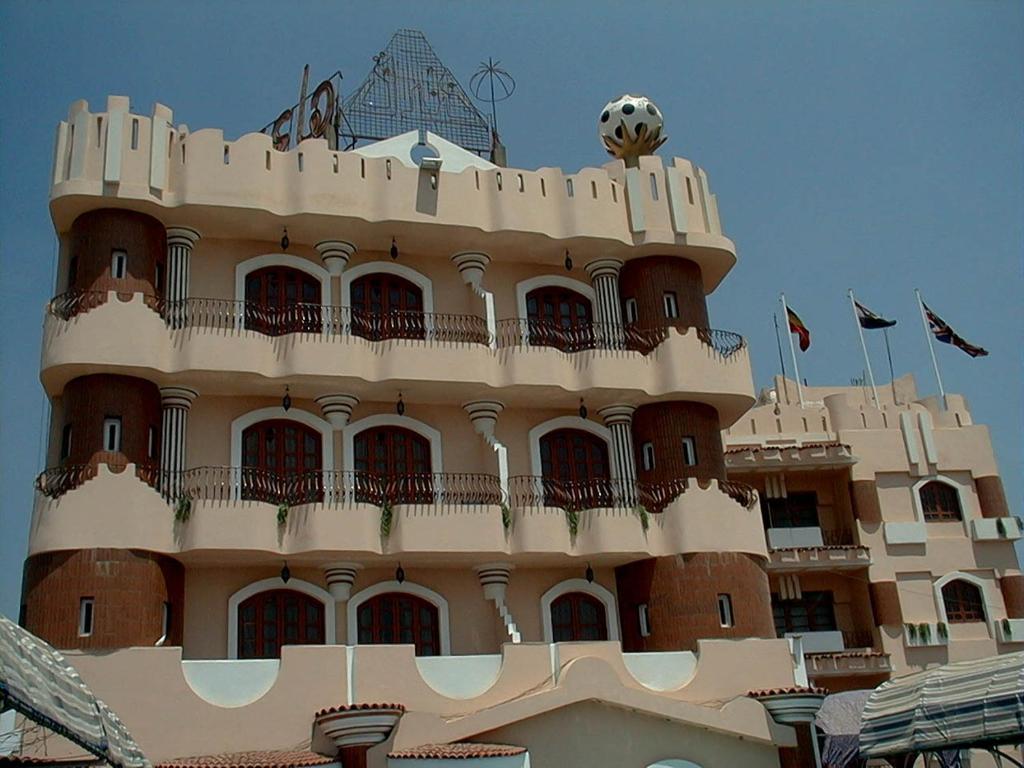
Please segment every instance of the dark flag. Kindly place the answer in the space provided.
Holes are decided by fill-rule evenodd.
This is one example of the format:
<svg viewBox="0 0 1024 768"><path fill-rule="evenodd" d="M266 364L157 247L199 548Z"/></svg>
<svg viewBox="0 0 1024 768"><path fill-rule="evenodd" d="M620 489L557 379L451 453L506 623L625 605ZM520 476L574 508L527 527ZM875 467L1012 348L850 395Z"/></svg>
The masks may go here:
<svg viewBox="0 0 1024 768"><path fill-rule="evenodd" d="M926 305L922 301L930 331L937 340L957 347L972 357L985 356L989 354L984 348L970 344L960 336L946 323Z"/></svg>
<svg viewBox="0 0 1024 768"><path fill-rule="evenodd" d="M873 312L855 300L854 301L858 321L861 327L865 329L881 329L891 327L896 325L898 321L892 320L888 320Z"/></svg>
<svg viewBox="0 0 1024 768"><path fill-rule="evenodd" d="M796 333L799 337L799 347L802 352L806 351L809 347L811 342L811 336L809 330L800 318L792 309L787 306L788 324L790 333Z"/></svg>

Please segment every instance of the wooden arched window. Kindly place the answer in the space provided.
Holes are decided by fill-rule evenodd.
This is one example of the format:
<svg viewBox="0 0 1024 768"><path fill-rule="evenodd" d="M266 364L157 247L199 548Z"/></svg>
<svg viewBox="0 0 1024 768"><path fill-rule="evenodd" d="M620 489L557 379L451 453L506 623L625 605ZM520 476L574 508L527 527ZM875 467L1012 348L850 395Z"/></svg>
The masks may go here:
<svg viewBox="0 0 1024 768"><path fill-rule="evenodd" d="M322 459L322 437L319 432L299 422L285 419L261 421L245 429L242 434L242 498L288 505L321 501L323 496Z"/></svg>
<svg viewBox="0 0 1024 768"><path fill-rule="evenodd" d="M962 512L958 492L952 485L939 481L929 481L918 490L925 521L954 521L962 519Z"/></svg>
<svg viewBox="0 0 1024 768"><path fill-rule="evenodd" d="M312 597L294 590L278 589L259 593L242 602L238 609L238 642L237 655L239 659L280 658L281 646L295 644L325 644L324 604Z"/></svg>
<svg viewBox="0 0 1024 768"><path fill-rule="evenodd" d="M551 346L567 352L593 348L595 344L595 335L591 302L586 296L570 289L558 286L544 286L528 292L526 296L527 319L530 345Z"/></svg>
<svg viewBox="0 0 1024 768"><path fill-rule="evenodd" d="M945 608L948 623L985 622L984 602L982 592L976 585L961 579L956 579L945 584L942 588L942 596Z"/></svg>
<svg viewBox="0 0 1024 768"><path fill-rule="evenodd" d="M357 495L361 500L380 504L386 500L392 503L432 503L434 498L430 441L420 434L404 428L393 426L370 427L354 437L354 468L356 472Z"/></svg>
<svg viewBox="0 0 1024 768"><path fill-rule="evenodd" d="M600 641L608 639L607 620L605 606L601 601L589 594L580 592L570 592L559 597L551 603L550 607L553 642L580 641Z"/></svg>
<svg viewBox="0 0 1024 768"><path fill-rule="evenodd" d="M245 328L273 336L296 332L320 332L322 328L321 284L314 276L297 269L276 265L253 271L245 277Z"/></svg>
<svg viewBox="0 0 1024 768"><path fill-rule="evenodd" d="M608 506L612 500L608 446L604 439L587 431L572 429L560 429L549 432L541 437L539 443L545 502L548 506L558 506L569 509L584 509Z"/></svg>
<svg viewBox="0 0 1024 768"><path fill-rule="evenodd" d="M441 653L438 608L431 603L410 593L393 592L377 595L358 606L357 613L358 644L414 644L417 656L435 656Z"/></svg>
<svg viewBox="0 0 1024 768"><path fill-rule="evenodd" d="M352 333L373 340L380 340L400 338L421 339L425 337L425 323L423 294L420 287L405 279L391 273L376 273L360 277L351 283L350 294L352 317Z"/></svg>

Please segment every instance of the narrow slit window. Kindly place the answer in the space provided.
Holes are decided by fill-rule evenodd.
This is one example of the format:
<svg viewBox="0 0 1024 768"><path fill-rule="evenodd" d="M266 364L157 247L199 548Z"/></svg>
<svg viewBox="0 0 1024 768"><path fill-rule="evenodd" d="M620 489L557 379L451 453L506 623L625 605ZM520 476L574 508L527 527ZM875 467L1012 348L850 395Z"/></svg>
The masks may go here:
<svg viewBox="0 0 1024 768"><path fill-rule="evenodd" d="M68 287L70 288L74 287L77 280L78 262L78 257L76 255L70 257L68 271Z"/></svg>
<svg viewBox="0 0 1024 768"><path fill-rule="evenodd" d="M162 294L164 291L164 263L157 263L155 267L155 289L157 293Z"/></svg>
<svg viewBox="0 0 1024 768"><path fill-rule="evenodd" d="M651 633L650 628L649 608L647 603L638 604L638 613L639 629L641 637L649 637Z"/></svg>
<svg viewBox="0 0 1024 768"><path fill-rule="evenodd" d="M475 181L476 189L479 190L480 188L480 180L479 171L475 171Z"/></svg>
<svg viewBox="0 0 1024 768"><path fill-rule="evenodd" d="M113 250L111 260L111 274L114 279L122 279L126 277L127 267L127 252L123 250Z"/></svg>
<svg viewBox="0 0 1024 768"><path fill-rule="evenodd" d="M267 171L271 170L271 153L268 149L265 153L265 167Z"/></svg>
<svg viewBox="0 0 1024 768"><path fill-rule="evenodd" d="M731 597L729 594L718 594L717 599L721 627L734 627L734 621Z"/></svg>
<svg viewBox="0 0 1024 768"><path fill-rule="evenodd" d="M155 426L151 425L148 429L147 438L147 457L150 459L154 459L156 454L156 433L157 431Z"/></svg>
<svg viewBox="0 0 1024 768"><path fill-rule="evenodd" d="M592 196L596 200L598 196L598 193L596 181L591 180L591 184Z"/></svg>
<svg viewBox="0 0 1024 768"><path fill-rule="evenodd" d="M525 185L524 178L522 174L518 174L518 191L522 193L525 191Z"/></svg>
<svg viewBox="0 0 1024 768"><path fill-rule="evenodd" d="M546 197L546 185L545 181L542 177L540 180L540 185L541 189L542 197Z"/></svg>
<svg viewBox="0 0 1024 768"><path fill-rule="evenodd" d="M181 160L182 164L185 164L186 160L186 147L184 143L181 146Z"/></svg>
<svg viewBox="0 0 1024 768"><path fill-rule="evenodd" d="M226 165L230 164L230 147L226 144L223 149L223 163Z"/></svg>
<svg viewBox="0 0 1024 768"><path fill-rule="evenodd" d="M638 318L638 306L635 298L630 297L626 299L624 304L625 322L628 324L635 323Z"/></svg>
<svg viewBox="0 0 1024 768"><path fill-rule="evenodd" d="M496 183L498 191L501 191L503 187L502 184L502 176L501 172L496 172Z"/></svg>
<svg viewBox="0 0 1024 768"><path fill-rule="evenodd" d="M92 636L94 627L94 598L90 597L82 597L80 600L80 605L78 629L78 635L82 637Z"/></svg>
<svg viewBox="0 0 1024 768"><path fill-rule="evenodd" d="M97 137L96 146L101 148L102 142L102 117L97 117L97 126L96 124L97 132Z"/></svg>
<svg viewBox="0 0 1024 768"><path fill-rule="evenodd" d="M366 172L366 165L365 158L360 158L360 166L361 178L365 178Z"/></svg>
<svg viewBox="0 0 1024 768"><path fill-rule="evenodd" d="M163 603L162 618L162 629L161 636L166 639L169 634L172 621L172 604L166 601Z"/></svg>
<svg viewBox="0 0 1024 768"><path fill-rule="evenodd" d="M137 150L139 146L139 123L138 119L132 119L131 136L131 150Z"/></svg>
<svg viewBox="0 0 1024 768"><path fill-rule="evenodd" d="M392 163L390 159L386 159L386 178L391 181L392 175Z"/></svg>
<svg viewBox="0 0 1024 768"><path fill-rule="evenodd" d="M655 454L654 447L652 442L644 442L641 447L641 459L643 471L652 471L655 467Z"/></svg>
<svg viewBox="0 0 1024 768"><path fill-rule="evenodd" d="M657 179L656 175L654 173L650 173L651 198L655 201L659 200L659 195Z"/></svg>
<svg viewBox="0 0 1024 768"><path fill-rule="evenodd" d="M70 456L71 452L72 430L72 424L64 424L61 435L60 460L63 461L67 460Z"/></svg>
<svg viewBox="0 0 1024 768"><path fill-rule="evenodd" d="M574 193L573 180L568 178L566 181L567 189L567 194L569 198L574 197Z"/></svg>
<svg viewBox="0 0 1024 768"><path fill-rule="evenodd" d="M663 293L663 304L665 317L669 319L677 319L679 315L677 295L674 291L667 291Z"/></svg>
<svg viewBox="0 0 1024 768"><path fill-rule="evenodd" d="M103 427L103 450L109 452L120 452L122 444L122 425L120 417L108 417L104 420Z"/></svg>
<svg viewBox="0 0 1024 768"><path fill-rule="evenodd" d="M615 184L613 183L611 186L611 193L613 202L617 202L617 189Z"/></svg>
<svg viewBox="0 0 1024 768"><path fill-rule="evenodd" d="M339 171L339 158L337 154L333 154L333 173L337 174Z"/></svg>
<svg viewBox="0 0 1024 768"><path fill-rule="evenodd" d="M682 455L683 461L686 466L695 466L697 463L697 458L695 441L692 436L686 436L682 438Z"/></svg>
<svg viewBox="0 0 1024 768"><path fill-rule="evenodd" d="M694 200L692 185L690 177L685 177L686 188L689 204L693 205L695 201Z"/></svg>
<svg viewBox="0 0 1024 768"><path fill-rule="evenodd" d="M304 169L304 153L301 152L297 153L297 157L298 171L301 173Z"/></svg>

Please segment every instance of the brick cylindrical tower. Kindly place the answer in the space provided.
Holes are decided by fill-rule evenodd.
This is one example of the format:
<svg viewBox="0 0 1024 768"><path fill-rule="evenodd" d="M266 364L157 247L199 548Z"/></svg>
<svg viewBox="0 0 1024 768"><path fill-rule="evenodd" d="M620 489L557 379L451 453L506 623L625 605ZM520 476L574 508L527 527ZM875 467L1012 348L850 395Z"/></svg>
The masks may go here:
<svg viewBox="0 0 1024 768"><path fill-rule="evenodd" d="M616 578L623 648L626 652L695 650L699 638L718 638L775 637L768 578L762 566L754 556L742 553L712 552L647 559L616 568ZM647 626L642 628L639 616L642 610L646 613ZM721 600L728 602L728 615L724 616Z"/></svg>
<svg viewBox="0 0 1024 768"><path fill-rule="evenodd" d="M153 217L133 211L116 209L100 209L82 214L71 224L66 279L67 290L98 291L113 290L128 293L140 292L149 295L162 296L167 254L166 232L164 225ZM117 264L118 254L123 254L123 263Z"/></svg>
<svg viewBox="0 0 1024 768"><path fill-rule="evenodd" d="M172 558L144 551L115 549L86 549L42 553L29 557L25 564L22 598L25 628L59 649L114 649L132 646L152 646L163 637L165 645L181 645L184 589L184 568Z"/></svg>
<svg viewBox="0 0 1024 768"><path fill-rule="evenodd" d="M664 482L684 477L726 480L725 465L718 412L712 407L701 403L679 401L650 403L637 408L633 416L632 433L637 466L638 480L642 483ZM690 448L683 446L688 441Z"/></svg>
<svg viewBox="0 0 1024 768"><path fill-rule="evenodd" d="M672 256L652 256L627 261L621 270L619 281L622 299L627 308L625 319L628 324L631 320L642 328L651 328L669 325L685 328L693 327L702 328L708 327L708 316L702 274L699 266L690 260ZM631 306L635 306L635 321L631 315ZM667 310L675 306L675 317Z"/></svg>

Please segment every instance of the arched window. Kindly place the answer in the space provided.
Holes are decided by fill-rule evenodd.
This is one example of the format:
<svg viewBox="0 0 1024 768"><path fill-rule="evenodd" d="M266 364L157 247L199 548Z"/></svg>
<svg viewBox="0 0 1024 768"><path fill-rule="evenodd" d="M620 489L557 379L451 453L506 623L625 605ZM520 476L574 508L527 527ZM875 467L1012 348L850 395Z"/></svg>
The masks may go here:
<svg viewBox="0 0 1024 768"><path fill-rule="evenodd" d="M939 481L929 481L918 490L925 521L956 521L962 519L962 512L957 489L946 483Z"/></svg>
<svg viewBox="0 0 1024 768"><path fill-rule="evenodd" d="M574 429L558 429L543 435L539 441L545 505L576 509L608 506L611 501L610 467L607 443L601 437L586 431Z"/></svg>
<svg viewBox="0 0 1024 768"><path fill-rule="evenodd" d="M296 644L324 644L325 637L324 605L314 598L301 592L287 589L279 589L259 593L247 599L238 606L238 641L237 658L242 659L265 658L280 658L281 646Z"/></svg>
<svg viewBox="0 0 1024 768"><path fill-rule="evenodd" d="M555 599L550 605L553 642L578 641L600 641L608 639L607 622L605 608L601 601L591 595L581 592L569 592Z"/></svg>
<svg viewBox="0 0 1024 768"><path fill-rule="evenodd" d="M414 644L417 656L438 656L441 651L438 610L432 603L415 595L401 592L389 592L372 597L359 605L357 612L358 644Z"/></svg>
<svg viewBox="0 0 1024 768"><path fill-rule="evenodd" d="M242 468L241 498L288 505L321 501L323 496L322 459L322 436L315 430L299 422L285 419L274 419L256 423L242 431Z"/></svg>
<svg viewBox="0 0 1024 768"><path fill-rule="evenodd" d="M539 287L526 294L527 319L529 332L529 344L539 346L551 346L567 352L593 348L595 343L592 306L589 298L569 288L551 285Z"/></svg>
<svg viewBox="0 0 1024 768"><path fill-rule="evenodd" d="M945 607L947 622L954 623L985 622L985 617L983 596L979 587L960 578L946 583L942 588L942 596Z"/></svg>
<svg viewBox="0 0 1024 768"><path fill-rule="evenodd" d="M245 328L273 336L296 332L320 332L322 328L321 299L321 285L317 278L303 271L285 266L275 265L250 272L245 278Z"/></svg>
<svg viewBox="0 0 1024 768"><path fill-rule="evenodd" d="M380 340L400 338L411 339L423 339L425 335L425 323L423 293L421 288L408 280L391 273L374 273L357 278L351 283L350 294L352 317L352 332L356 335L373 340Z"/></svg>
<svg viewBox="0 0 1024 768"><path fill-rule="evenodd" d="M355 435L353 443L356 478L357 496L360 500L379 504L386 500L392 503L433 503L433 483L431 457L431 448L429 440L413 431L395 426L383 425L364 430Z"/></svg>

